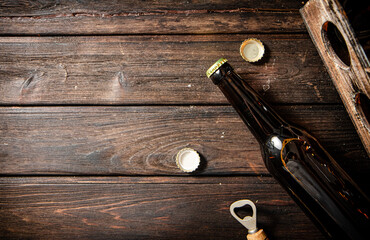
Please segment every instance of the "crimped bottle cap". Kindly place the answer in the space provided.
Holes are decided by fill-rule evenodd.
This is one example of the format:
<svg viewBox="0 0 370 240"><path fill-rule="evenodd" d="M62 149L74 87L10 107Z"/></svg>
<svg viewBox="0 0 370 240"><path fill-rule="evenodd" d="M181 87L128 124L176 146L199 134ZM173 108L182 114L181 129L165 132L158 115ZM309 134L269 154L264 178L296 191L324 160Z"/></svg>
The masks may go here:
<svg viewBox="0 0 370 240"><path fill-rule="evenodd" d="M211 75L216 71L217 71L217 69L225 63L227 62L227 59L223 58L221 58L216 62L207 70L206 74L209 79Z"/></svg>
<svg viewBox="0 0 370 240"><path fill-rule="evenodd" d="M255 62L260 60L264 54L265 50L264 46L260 40L253 38L251 38L246 40L241 44L240 49L240 53L243 59L249 62Z"/></svg>
<svg viewBox="0 0 370 240"><path fill-rule="evenodd" d="M194 149L188 148L183 148L177 153L176 158L176 163L177 165L182 171L187 172L191 172L195 171L198 167L200 163L200 157L198 153Z"/></svg>

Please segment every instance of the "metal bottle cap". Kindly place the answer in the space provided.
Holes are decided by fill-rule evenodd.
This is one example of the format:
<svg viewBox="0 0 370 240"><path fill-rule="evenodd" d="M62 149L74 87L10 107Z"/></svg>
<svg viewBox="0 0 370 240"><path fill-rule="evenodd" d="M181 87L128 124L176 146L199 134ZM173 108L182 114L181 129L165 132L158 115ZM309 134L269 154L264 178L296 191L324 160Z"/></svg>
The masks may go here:
<svg viewBox="0 0 370 240"><path fill-rule="evenodd" d="M220 67L225 63L227 62L227 59L223 58L221 58L216 62L207 70L206 74L209 79L211 75Z"/></svg>
<svg viewBox="0 0 370 240"><path fill-rule="evenodd" d="M240 49L240 53L243 59L249 62L255 62L260 60L264 54L265 50L264 46L260 40L253 38L251 38L246 40L241 44Z"/></svg>
<svg viewBox="0 0 370 240"><path fill-rule="evenodd" d="M191 172L195 171L198 167L200 163L200 157L198 153L194 149L188 148L183 148L177 153L176 158L176 163L177 165L182 171L187 172Z"/></svg>

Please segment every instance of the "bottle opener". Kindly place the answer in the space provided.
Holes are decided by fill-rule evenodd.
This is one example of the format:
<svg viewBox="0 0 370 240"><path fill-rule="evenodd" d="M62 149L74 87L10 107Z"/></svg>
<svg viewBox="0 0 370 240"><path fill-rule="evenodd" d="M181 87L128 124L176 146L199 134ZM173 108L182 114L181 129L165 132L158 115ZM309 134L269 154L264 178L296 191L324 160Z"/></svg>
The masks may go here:
<svg viewBox="0 0 370 240"><path fill-rule="evenodd" d="M249 240L268 240L268 238L263 229L258 230L257 225L257 217L256 219L257 212L256 208L253 202L245 199L246 200L240 200L235 202L231 204L230 209L231 215L237 220L245 227L248 229L248 233L247 238ZM242 220L235 212L235 208L240 208L247 205L248 205L252 208L253 212L252 216L245 216Z"/></svg>

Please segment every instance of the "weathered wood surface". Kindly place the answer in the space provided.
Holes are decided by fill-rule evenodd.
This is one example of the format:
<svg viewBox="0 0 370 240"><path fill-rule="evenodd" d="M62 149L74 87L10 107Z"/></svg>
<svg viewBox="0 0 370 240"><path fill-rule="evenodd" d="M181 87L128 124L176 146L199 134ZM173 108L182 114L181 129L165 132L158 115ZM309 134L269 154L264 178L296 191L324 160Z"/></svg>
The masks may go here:
<svg viewBox="0 0 370 240"><path fill-rule="evenodd" d="M344 104L369 155L370 155L370 118L368 110L369 106L370 90L370 63L366 55L364 50L357 40L343 9L336 0L325 1L321 0L310 0L301 11L301 12L311 36L323 60ZM341 58L337 56L338 51L333 47L334 45L328 35L333 33L334 29L328 29L328 22L334 24L339 31L343 38L347 47L347 52ZM359 100L359 94L363 94L363 99ZM348 56L348 60L343 59Z"/></svg>
<svg viewBox="0 0 370 240"><path fill-rule="evenodd" d="M186 35L168 36L112 36L88 37L0 37L0 100L1 104L140 104L188 104L227 103L226 99L219 90L205 75L206 70L220 57L226 57L240 75L248 80L252 86L263 95L267 101L277 103L340 103L340 100L329 78L317 52L308 35L304 34L286 35L263 35L210 35L190 36ZM268 48L262 64L248 64L240 56L238 50L242 41L251 36L260 38Z"/></svg>
<svg viewBox="0 0 370 240"><path fill-rule="evenodd" d="M110 1L108 5L105 1L34 1L30 2L24 1L0 1L0 34L29 35L42 35L95 34L174 34L185 33L189 34L230 33L271 32L301 32L305 31L303 22L297 10L303 5L301 1L295 1L263 2L254 0L248 1L234 1L203 1L199 2L185 1L174 2L170 1L147 1L140 3L136 1Z"/></svg>
<svg viewBox="0 0 370 240"><path fill-rule="evenodd" d="M205 178L193 177L181 178L177 177L157 178L125 177L103 178L92 177L84 178L48 177L30 178L0 178L0 233L2 238L9 239L190 239L244 239L247 232L245 228L233 218L229 212L229 207L232 202L245 198L255 201L258 208L258 223L267 233L271 239L323 239L322 235L276 182L269 177L209 177ZM294 226L294 231L287 229L287 226Z"/></svg>
<svg viewBox="0 0 370 240"><path fill-rule="evenodd" d="M226 57L243 77L270 102L275 104L279 113L288 120L302 126L315 135L346 171L369 193L368 174L370 167L366 153L308 35L298 10L304 2L295 0L259 1L182 1L177 3L164 1L78 1L72 0L50 1L0 1L0 239L245 239L246 231L229 213L229 205L236 200L247 198L257 202L259 224L272 239L322 239L321 235L309 220L269 175L263 164L257 143L218 89L205 76L206 69L220 57ZM203 156L200 170L188 176L180 172L173 158L179 149L186 146L195 148ZM257 37L263 41L267 50L263 61L257 64L247 64L238 54L239 44L247 37Z"/></svg>
<svg viewBox="0 0 370 240"><path fill-rule="evenodd" d="M154 107L144 107L0 107L0 174L54 174L58 175L71 174L87 174L165 175L184 174L176 167L175 156L178 150L188 146L197 150L203 157L203 165L197 174L267 174L257 142L230 106L178 106L168 107L164 106ZM288 120L304 127L318 138L339 163L354 175L364 176L370 168L366 155L349 119L345 117L345 110L340 106L284 106L276 107L277 111Z"/></svg>
<svg viewBox="0 0 370 240"><path fill-rule="evenodd" d="M177 13L174 11L197 10L202 10L219 11L229 9L252 9L257 10L261 9L273 11L296 11L302 6L305 1L287 0L266 1L248 0L230 0L226 2L222 0L213 0L193 1L181 0L177 1L165 0L150 0L146 1L124 0L118 0L110 1L109 4L103 1L75 0L68 0L58 1L54 0L48 1L41 0L27 1L8 1L0 0L0 16L40 16L52 14L58 15L62 13L67 14L79 13L96 14L100 13L109 14L132 13L130 14L161 11L167 11Z"/></svg>

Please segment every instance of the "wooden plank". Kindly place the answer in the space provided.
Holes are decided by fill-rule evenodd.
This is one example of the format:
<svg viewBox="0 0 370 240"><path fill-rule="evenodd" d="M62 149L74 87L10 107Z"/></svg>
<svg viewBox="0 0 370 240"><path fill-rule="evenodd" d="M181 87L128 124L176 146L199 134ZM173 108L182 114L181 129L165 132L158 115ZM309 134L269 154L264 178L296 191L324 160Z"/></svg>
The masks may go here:
<svg viewBox="0 0 370 240"><path fill-rule="evenodd" d="M301 12L311 36L328 70L332 79L362 141L365 148L370 156L370 121L369 104L370 92L370 63L366 55L364 50L358 41L343 9L337 0L326 1L318 0L310 0L301 11ZM340 42L338 35L342 37L342 46L335 42Z"/></svg>
<svg viewBox="0 0 370 240"><path fill-rule="evenodd" d="M220 57L227 57L240 75L249 80L251 85L264 96L267 101L277 103L340 103L339 98L308 35L251 35L149 36L61 37L0 37L0 104L7 104L128 104L187 104L228 103L220 91L205 75L206 70ZM242 41L249 37L258 37L263 41L267 49L266 56L260 64L248 64L239 56L239 48Z"/></svg>
<svg viewBox="0 0 370 240"><path fill-rule="evenodd" d="M278 11L296 11L302 6L304 1L287 0L265 1L262 2L254 0L230 0L226 2L221 0L186 1L186 0L177 1L151 0L140 2L133 0L118 0L112 1L108 4L100 1L79 1L75 0L53 1L34 1L30 2L17 0L11 2L2 0L0 2L0 16L39 16L53 14L57 15L62 13L67 14L79 13L92 14L105 14L109 15L124 13L128 13L135 14L148 12L165 11L205 10L216 11L231 9L248 9Z"/></svg>
<svg viewBox="0 0 370 240"><path fill-rule="evenodd" d="M267 174L257 142L230 106L170 106L154 107L146 106L144 107L4 107L0 109L0 173L13 175L18 174L42 174L73 175L79 174L108 175L122 174L129 175L183 175L176 165L175 156L178 150L185 147L192 147L202 155L202 166L196 174L200 175L219 174ZM288 120L304 127L318 138L327 149L354 178L360 179L368 173L370 166L367 157L343 107L337 106L282 106L275 109Z"/></svg>
<svg viewBox="0 0 370 240"><path fill-rule="evenodd" d="M237 239L244 239L247 232L245 228L233 218L229 212L229 207L232 202L245 198L257 202L259 226L264 228L271 239L324 239L321 234L284 191L271 177L203 178L164 178L150 182L144 179L143 183L138 183L138 177L113 178L105 179L102 185L102 178L89 177L89 182L83 183L79 182L78 178L28 178L0 178L0 238L13 239L42 239L46 238L59 239ZM287 226L294 228L294 232L287 230Z"/></svg>
<svg viewBox="0 0 370 240"><path fill-rule="evenodd" d="M108 4L98 1L35 1L31 3L22 1L0 1L0 34L13 34L20 35L29 34L33 35L40 34L45 35L56 34L60 35L75 34L170 34L190 33L192 34L219 33L282 32L301 32L305 31L303 22L297 10L302 6L302 2L292 0L262 3L256 0L242 1L232 1L203 1L199 2L187 1L172 2L164 1L147 1L140 3L136 1L113 1Z"/></svg>

